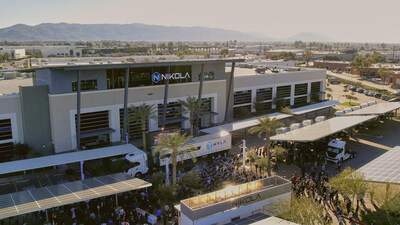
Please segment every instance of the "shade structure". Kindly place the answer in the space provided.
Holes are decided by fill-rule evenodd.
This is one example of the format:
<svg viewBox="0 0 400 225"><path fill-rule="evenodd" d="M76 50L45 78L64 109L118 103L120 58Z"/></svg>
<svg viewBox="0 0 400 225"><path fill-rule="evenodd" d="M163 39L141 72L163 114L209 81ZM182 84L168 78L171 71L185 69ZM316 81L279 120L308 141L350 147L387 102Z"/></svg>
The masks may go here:
<svg viewBox="0 0 400 225"><path fill-rule="evenodd" d="M331 119L298 129L270 137L272 141L285 141L306 142L312 142L328 136L344 130L352 127L372 119L376 118L378 116L354 116L350 117L335 117Z"/></svg>
<svg viewBox="0 0 400 225"><path fill-rule="evenodd" d="M231 132L236 131L242 129L249 128L255 126L259 124L258 120L255 118L249 118L251 119L242 120L213 127L201 130L201 132L212 134L213 133L218 133L222 131ZM273 118L277 118L275 119L279 120L287 118L292 117L292 115L290 115L282 113L274 113L266 115L257 117L258 118L262 118L266 116L270 117L271 119Z"/></svg>
<svg viewBox="0 0 400 225"><path fill-rule="evenodd" d="M137 178L134 178L122 173L118 173L116 174L108 175L89 179L82 181L77 181L51 186L41 188L37 188L20 192L13 193L0 196L0 219L16 216L28 213L47 209L60 206L84 201L134 190L150 187L152 184Z"/></svg>
<svg viewBox="0 0 400 225"><path fill-rule="evenodd" d="M375 159L358 169L358 171L364 174L365 179L370 180L376 182L387 182L391 183L400 184L400 146L396 146L382 155Z"/></svg>
<svg viewBox="0 0 400 225"><path fill-rule="evenodd" d="M93 160L103 158L126 154L135 152L140 150L136 147L130 144L125 144L123 145L119 145L96 149L94 150L89 150L73 152L54 155L35 158L22 160L13 161L4 163L0 163L0 174L4 174L35 169L41 168L61 165L83 161Z"/></svg>
<svg viewBox="0 0 400 225"><path fill-rule="evenodd" d="M295 115L300 115L316 111L331 107L342 103L338 101L325 101L323 102L317 103L305 106L292 109L292 113Z"/></svg>
<svg viewBox="0 0 400 225"><path fill-rule="evenodd" d="M345 116L362 115L379 115L383 114L396 110L400 108L400 102L389 102L385 103L380 103L370 106L348 113L345 114Z"/></svg>

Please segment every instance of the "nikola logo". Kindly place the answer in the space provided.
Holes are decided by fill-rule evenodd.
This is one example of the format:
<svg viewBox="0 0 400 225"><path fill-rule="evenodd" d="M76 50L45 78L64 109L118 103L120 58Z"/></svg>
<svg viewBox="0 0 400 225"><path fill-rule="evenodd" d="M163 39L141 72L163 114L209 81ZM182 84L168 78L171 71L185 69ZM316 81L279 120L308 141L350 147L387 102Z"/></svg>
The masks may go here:
<svg viewBox="0 0 400 225"><path fill-rule="evenodd" d="M206 145L207 150L211 150L213 146L213 144L210 140Z"/></svg>
<svg viewBox="0 0 400 225"><path fill-rule="evenodd" d="M161 81L161 74L158 72L154 72L152 75L152 81L153 83L157 83Z"/></svg>

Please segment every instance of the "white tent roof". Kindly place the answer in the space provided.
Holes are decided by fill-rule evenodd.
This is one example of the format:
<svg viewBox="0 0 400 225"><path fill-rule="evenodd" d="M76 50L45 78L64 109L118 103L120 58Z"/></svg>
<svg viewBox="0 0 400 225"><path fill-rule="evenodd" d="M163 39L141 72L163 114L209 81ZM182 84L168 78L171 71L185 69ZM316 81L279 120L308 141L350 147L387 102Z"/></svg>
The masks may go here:
<svg viewBox="0 0 400 225"><path fill-rule="evenodd" d="M122 173L121 173L92 178L82 181L76 181L57 185L31 189L25 191L8 194L0 195L0 219L6 218L60 206L88 200L116 194L129 191L148 187L152 186L152 184L137 178L131 177Z"/></svg>
<svg viewBox="0 0 400 225"><path fill-rule="evenodd" d="M0 163L0 174L4 174L22 171L35 169L54 166L67 164L76 162L85 161L103 158L126 154L129 153L133 153L140 150L134 146L130 144L123 145L119 145L91 150L80 151L60 154L41 157L22 160L11 161L11 162Z"/></svg>
<svg viewBox="0 0 400 225"><path fill-rule="evenodd" d="M298 129L281 134L270 137L272 141L289 141L308 142L312 142L336 133L346 129L350 128L359 124L377 117L378 116L354 116L350 117L335 117L331 119L318 123Z"/></svg>
<svg viewBox="0 0 400 225"><path fill-rule="evenodd" d="M292 109L292 113L295 115L299 115L315 111L320 110L331 107L342 103L338 101L325 101L323 102L322 102L305 106L297 108Z"/></svg>
<svg viewBox="0 0 400 225"><path fill-rule="evenodd" d="M400 146L396 146L382 155L375 159L358 169L358 171L363 173L366 179L377 182L386 182L400 184Z"/></svg>
<svg viewBox="0 0 400 225"><path fill-rule="evenodd" d="M217 126L201 130L201 132L213 134L211 133L218 133L222 131L230 132L235 131L246 128L249 128L255 126L259 124L258 120L255 118L251 118L249 119L243 120ZM271 118L275 118L278 120L284 119L293 116L291 115L285 114L277 112L278 113L267 114L269 115L260 116L257 118L262 118L266 116L270 117Z"/></svg>
<svg viewBox="0 0 400 225"><path fill-rule="evenodd" d="M386 113L400 108L400 102L389 102L385 103L380 103L363 108L359 110L354 111L349 113L344 114L347 115L378 115Z"/></svg>

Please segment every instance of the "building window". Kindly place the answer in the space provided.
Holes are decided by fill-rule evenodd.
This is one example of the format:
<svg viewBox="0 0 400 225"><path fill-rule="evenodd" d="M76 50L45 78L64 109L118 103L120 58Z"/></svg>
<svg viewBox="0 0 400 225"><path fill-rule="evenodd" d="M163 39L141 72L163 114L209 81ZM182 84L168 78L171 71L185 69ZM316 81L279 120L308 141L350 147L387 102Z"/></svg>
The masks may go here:
<svg viewBox="0 0 400 225"><path fill-rule="evenodd" d="M302 95L306 95L307 93L308 84L306 83L302 83L304 84L296 84L295 87L295 96Z"/></svg>
<svg viewBox="0 0 400 225"><path fill-rule="evenodd" d="M10 142L6 143L0 144L0 162L5 162L13 160L14 156L13 149L13 142Z"/></svg>
<svg viewBox="0 0 400 225"><path fill-rule="evenodd" d="M247 105L245 106L234 107L233 109L235 111L233 112L233 116L235 119L239 119L246 118L251 116L251 105Z"/></svg>
<svg viewBox="0 0 400 225"><path fill-rule="evenodd" d="M272 100L272 88L263 88L261 89L257 89L256 94L256 100L259 101Z"/></svg>
<svg viewBox="0 0 400 225"><path fill-rule="evenodd" d="M321 82L312 82L311 85L311 93L317 93L321 92Z"/></svg>
<svg viewBox="0 0 400 225"><path fill-rule="evenodd" d="M97 90L98 86L97 85L97 80L82 80L81 83L81 89L82 91L89 90ZM72 91L77 91L77 81L73 81L72 84Z"/></svg>
<svg viewBox="0 0 400 225"><path fill-rule="evenodd" d="M277 87L277 98L283 98L290 97L291 95L291 86L289 85L285 86L283 86Z"/></svg>
<svg viewBox="0 0 400 225"><path fill-rule="evenodd" d="M304 97L298 97L294 99L294 107L299 107L307 105L307 96L302 96Z"/></svg>
<svg viewBox="0 0 400 225"><path fill-rule="evenodd" d="M131 139L142 138L141 123L128 120L128 127L129 138ZM121 109L120 110L120 125L121 135L123 131L124 112L123 108ZM146 127L145 129L147 133L148 131L148 119L146 122ZM132 114L132 111L128 109L128 117L129 119L129 115Z"/></svg>
<svg viewBox="0 0 400 225"><path fill-rule="evenodd" d="M181 112L182 114L182 105L177 102L171 102L167 104L166 111L166 120L169 120L178 119L182 117ZM163 108L163 104L158 104L158 114L159 118L160 118L158 122L159 127L163 126L162 125ZM180 129L182 125L182 121L178 121L176 122L166 123L165 126L165 128L174 128L179 127Z"/></svg>
<svg viewBox="0 0 400 225"><path fill-rule="evenodd" d="M202 129L205 128L210 127L211 125L211 120L212 116L209 114L204 114L202 118L201 116L199 119L199 122L198 127ZM202 111L204 112L211 113L212 111L212 98L202 98Z"/></svg>
<svg viewBox="0 0 400 225"><path fill-rule="evenodd" d="M204 72L204 75L203 80L214 80L214 72L210 71L212 72Z"/></svg>
<svg viewBox="0 0 400 225"><path fill-rule="evenodd" d="M246 104L250 104L251 102L251 90L247 90L243 91L236 91L234 94L234 105Z"/></svg>
<svg viewBox="0 0 400 225"><path fill-rule="evenodd" d="M13 138L12 135L12 131L11 120L9 119L3 119L5 120L0 120L0 141L3 140L8 140Z"/></svg>
<svg viewBox="0 0 400 225"><path fill-rule="evenodd" d="M88 113L82 113L81 116L81 133L82 133L101 130L109 128L109 111L105 110L105 111L92 112ZM102 135L83 138L82 138L80 142L81 143L80 147L81 147L85 146L88 150L90 148L94 148L106 145L109 143L109 134L104 134ZM76 120L77 116L75 114L75 122ZM76 128L76 123L75 126Z"/></svg>

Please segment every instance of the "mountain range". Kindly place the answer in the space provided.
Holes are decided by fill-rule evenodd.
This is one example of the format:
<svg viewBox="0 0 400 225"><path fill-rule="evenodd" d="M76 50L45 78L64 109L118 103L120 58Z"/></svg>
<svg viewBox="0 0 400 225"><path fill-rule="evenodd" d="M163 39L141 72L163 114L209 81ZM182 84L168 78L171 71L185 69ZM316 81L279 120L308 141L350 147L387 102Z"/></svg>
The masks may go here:
<svg viewBox="0 0 400 225"><path fill-rule="evenodd" d="M31 26L23 24L18 24L8 27L0 29L0 40L15 41L87 41L106 40L129 41L220 41L233 40L246 41L275 41L275 39L259 33L247 33L238 31L215 28L203 27L191 27L169 26L149 25L137 23L127 24L81 24L59 23L42 23L42 24ZM276 41L293 41L297 40L308 41L328 41L331 39L312 33L302 33L288 38L277 39Z"/></svg>

